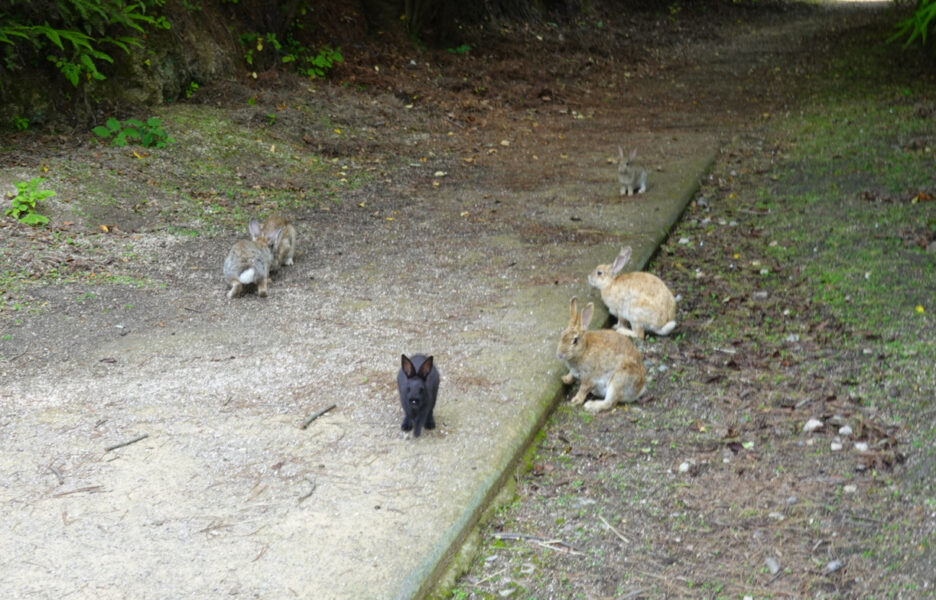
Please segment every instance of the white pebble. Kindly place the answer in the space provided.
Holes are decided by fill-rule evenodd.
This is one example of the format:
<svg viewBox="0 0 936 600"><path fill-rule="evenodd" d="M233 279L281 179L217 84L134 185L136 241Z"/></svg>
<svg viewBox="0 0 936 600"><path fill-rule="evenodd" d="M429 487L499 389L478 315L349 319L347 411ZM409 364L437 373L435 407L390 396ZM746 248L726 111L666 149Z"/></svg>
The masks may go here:
<svg viewBox="0 0 936 600"><path fill-rule="evenodd" d="M848 484L843 487L843 492L848 494L852 494L857 492L857 485L853 484Z"/></svg>
<svg viewBox="0 0 936 600"><path fill-rule="evenodd" d="M845 437L850 436L853 432L851 426L847 425L843 425L843 426L839 428L838 432L841 436Z"/></svg>
<svg viewBox="0 0 936 600"><path fill-rule="evenodd" d="M842 441L837 438L830 443L830 450L834 452L841 451L843 447Z"/></svg>
<svg viewBox="0 0 936 600"><path fill-rule="evenodd" d="M868 451L869 447L869 445L865 442L856 442L854 446L856 450L860 452L864 452Z"/></svg>
<svg viewBox="0 0 936 600"><path fill-rule="evenodd" d="M821 420L814 418L810 418L803 427L803 431L806 433L810 433L815 431L823 427L823 423Z"/></svg>

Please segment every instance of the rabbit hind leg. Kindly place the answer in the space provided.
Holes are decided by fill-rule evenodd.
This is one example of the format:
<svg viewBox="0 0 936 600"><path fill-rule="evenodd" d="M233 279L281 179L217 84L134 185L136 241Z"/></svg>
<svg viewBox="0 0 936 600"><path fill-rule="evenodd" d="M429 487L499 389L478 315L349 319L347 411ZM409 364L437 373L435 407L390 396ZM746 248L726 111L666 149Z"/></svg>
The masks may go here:
<svg viewBox="0 0 936 600"><path fill-rule="evenodd" d="M627 328L620 319L614 326L615 331L628 337L639 338L643 339L644 335L643 327L632 323L632 329Z"/></svg>
<svg viewBox="0 0 936 600"><path fill-rule="evenodd" d="M231 280L231 287L227 294L228 299L232 299L236 297L240 296L243 290L243 284L237 279L235 278Z"/></svg>
<svg viewBox="0 0 936 600"><path fill-rule="evenodd" d="M620 398L620 392L616 383L613 381L608 384L604 399L600 400L594 400L586 402L584 407L587 412L594 414L611 409L616 406Z"/></svg>

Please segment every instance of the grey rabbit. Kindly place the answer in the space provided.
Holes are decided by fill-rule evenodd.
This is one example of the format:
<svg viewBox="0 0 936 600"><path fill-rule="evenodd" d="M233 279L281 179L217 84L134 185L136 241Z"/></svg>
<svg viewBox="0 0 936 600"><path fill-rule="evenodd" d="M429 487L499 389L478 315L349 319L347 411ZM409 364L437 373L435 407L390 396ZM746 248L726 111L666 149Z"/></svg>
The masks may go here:
<svg viewBox="0 0 936 600"><path fill-rule="evenodd" d="M227 295L229 299L239 296L242 292L245 285L256 283L258 294L262 297L266 297L269 274L274 264L273 248L278 244L282 233L282 229L277 229L267 236L261 231L261 223L252 217L249 222L248 229L252 239L238 241L232 247L224 262L223 273L226 280L230 283L231 287Z"/></svg>
<svg viewBox="0 0 936 600"><path fill-rule="evenodd" d="M419 437L423 428L430 430L435 428L433 412L436 401L440 379L439 371L434 367L432 356L417 354L409 358L405 354L401 356L401 368L397 376L397 381L401 404L405 415L401 427L403 431L413 431L413 437Z"/></svg>
<svg viewBox="0 0 936 600"><path fill-rule="evenodd" d="M625 158L623 148L619 145L618 177L620 185L620 195L622 196L642 193L646 191L647 183L647 171L642 168L638 168L631 165L632 161L636 158L637 150L633 149L630 154L629 158Z"/></svg>

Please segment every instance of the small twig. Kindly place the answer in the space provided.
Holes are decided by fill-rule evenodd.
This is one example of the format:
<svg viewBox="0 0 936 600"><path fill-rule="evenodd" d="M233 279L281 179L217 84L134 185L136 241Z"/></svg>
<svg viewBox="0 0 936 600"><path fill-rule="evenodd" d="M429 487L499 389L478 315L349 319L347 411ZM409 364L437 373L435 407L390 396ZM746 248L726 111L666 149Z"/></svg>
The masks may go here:
<svg viewBox="0 0 936 600"><path fill-rule="evenodd" d="M622 596L616 600L630 600L645 593L647 590L647 588L639 588Z"/></svg>
<svg viewBox="0 0 936 600"><path fill-rule="evenodd" d="M598 517L605 526L610 530L626 544L630 544L630 541L614 527L602 516L598 514Z"/></svg>
<svg viewBox="0 0 936 600"><path fill-rule="evenodd" d="M313 421L329 411L335 408L337 404L332 404L317 411L306 418L306 419L300 427L300 429L306 429Z"/></svg>
<svg viewBox="0 0 936 600"><path fill-rule="evenodd" d="M255 562L261 558L265 553L268 547L269 547L268 544L264 544L263 548L260 551L257 555L251 562Z"/></svg>
<svg viewBox="0 0 936 600"><path fill-rule="evenodd" d="M105 486L99 485L92 486L88 486L72 490L57 493L52 495L55 497L60 497L68 495L77 493L92 492L98 492L103 490Z"/></svg>
<svg viewBox="0 0 936 600"><path fill-rule="evenodd" d="M522 541L529 541L551 550L558 551L562 551L576 555L581 555L582 553L578 551L572 546L561 540L544 538L540 536L516 533L505 532L492 534L496 539Z"/></svg>
<svg viewBox="0 0 936 600"><path fill-rule="evenodd" d="M105 452L109 452L135 443L147 438L148 438L148 434L144 433L144 434L130 440L113 445L105 448Z"/></svg>
<svg viewBox="0 0 936 600"><path fill-rule="evenodd" d="M64 484L64 478L60 471L50 464L48 468L56 477L60 486Z"/></svg>
<svg viewBox="0 0 936 600"><path fill-rule="evenodd" d="M470 585L474 587L479 587L481 584L502 574L509 568L505 567L489 575Z"/></svg>

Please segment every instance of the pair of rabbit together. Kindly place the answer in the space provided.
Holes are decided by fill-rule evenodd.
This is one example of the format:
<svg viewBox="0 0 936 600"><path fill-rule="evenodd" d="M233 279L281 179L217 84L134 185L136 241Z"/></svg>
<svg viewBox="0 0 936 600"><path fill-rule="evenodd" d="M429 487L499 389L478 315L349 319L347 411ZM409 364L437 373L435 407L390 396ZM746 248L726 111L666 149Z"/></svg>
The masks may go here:
<svg viewBox="0 0 936 600"><path fill-rule="evenodd" d="M556 356L565 363L570 372L561 378L564 384L572 384L577 378L581 385L571 402L576 405L584 404L584 408L591 413L597 413L614 407L620 402L635 401L643 391L646 381L646 371L640 353L629 337L643 338L647 329L659 335L668 335L675 327L675 298L665 283L653 274L642 272L621 273L631 254L631 247L624 248L612 265L599 265L588 277L588 283L599 290L609 312L619 320L614 329L587 330L595 311L592 302L579 311L577 297L570 301L570 321L561 335ZM603 399L585 402L590 393ZM623 324L625 320L630 324L630 329Z"/></svg>
<svg viewBox="0 0 936 600"><path fill-rule="evenodd" d="M233 245L223 264L223 274L231 287L227 295L229 299L239 296L247 285L256 284L258 294L262 297L267 296L270 274L277 271L281 266L293 264L297 231L286 216L279 214L272 214L262 224L256 219L252 217L247 225L251 240L240 240Z"/></svg>

